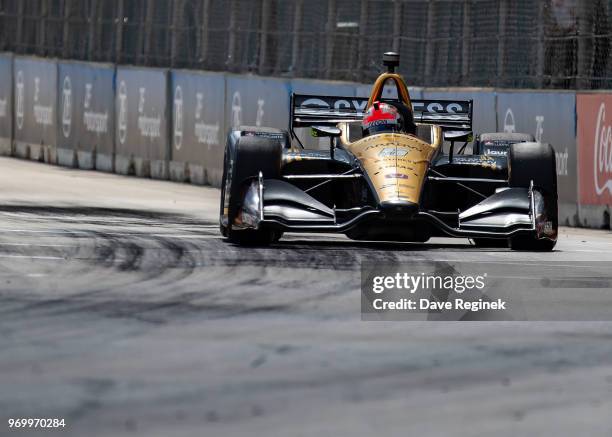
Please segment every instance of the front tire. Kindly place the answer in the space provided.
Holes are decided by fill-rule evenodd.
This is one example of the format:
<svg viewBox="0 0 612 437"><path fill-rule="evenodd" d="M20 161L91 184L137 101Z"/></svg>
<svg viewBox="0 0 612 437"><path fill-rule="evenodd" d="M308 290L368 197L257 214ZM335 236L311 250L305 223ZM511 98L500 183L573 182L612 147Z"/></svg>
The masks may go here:
<svg viewBox="0 0 612 437"><path fill-rule="evenodd" d="M267 245L279 239L282 234L268 229L237 229L232 226L240 211L246 189L250 180L257 177L261 171L264 178L279 178L282 158L282 146L278 140L256 136L241 136L234 144L230 137L226 146L224 161L224 168L221 191L220 214L220 232L230 242L242 245Z"/></svg>
<svg viewBox="0 0 612 437"><path fill-rule="evenodd" d="M508 241L505 239L478 238L477 238L474 238L473 241L475 246L479 248L508 248Z"/></svg>
<svg viewBox="0 0 612 437"><path fill-rule="evenodd" d="M544 209L543 214L545 222L550 222L550 228L546 237L539 236L537 231L529 235L519 235L510 238L510 246L511 250L535 251L552 251L556 244L558 229L558 205L556 160L554 149L548 144L528 142L514 144L510 147L508 156L509 172L509 183L510 187L530 188L532 181L534 189L541 193L544 199Z"/></svg>

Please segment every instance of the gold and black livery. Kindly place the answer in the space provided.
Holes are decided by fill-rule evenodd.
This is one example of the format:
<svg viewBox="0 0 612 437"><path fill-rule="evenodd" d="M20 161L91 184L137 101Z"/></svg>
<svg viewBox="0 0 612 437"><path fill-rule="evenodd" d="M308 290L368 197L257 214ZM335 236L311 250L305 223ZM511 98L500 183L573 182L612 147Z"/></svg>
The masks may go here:
<svg viewBox="0 0 612 437"><path fill-rule="evenodd" d="M229 241L241 244L267 244L278 240L286 232L342 233L355 240L424 242L435 236L469 238L482 246L507 246L521 250L552 250L557 240L557 188L555 155L551 145L538 143L528 134L489 133L474 138L472 130L473 102L449 100L412 100L406 82L395 71L399 64L399 55L387 52L382 59L388 70L377 79L368 98L292 94L290 105L290 125L288 130L242 127L229 131L225 154L221 199L220 230ZM378 100L395 106L412 125L409 131L362 136L361 124L365 111ZM318 147L306 147L300 133L308 129L318 142Z"/></svg>

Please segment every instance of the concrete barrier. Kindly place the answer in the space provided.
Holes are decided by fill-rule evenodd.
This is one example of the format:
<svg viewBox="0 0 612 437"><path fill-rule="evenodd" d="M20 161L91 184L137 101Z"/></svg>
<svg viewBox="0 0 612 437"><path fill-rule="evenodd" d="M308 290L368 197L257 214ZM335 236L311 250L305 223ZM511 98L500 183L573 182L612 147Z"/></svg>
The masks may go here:
<svg viewBox="0 0 612 437"><path fill-rule="evenodd" d="M151 177L157 179L166 179L168 175L168 166L170 154L169 120L168 81L168 71L142 68L121 67L117 69L116 82L116 139L115 172L122 174L132 174L142 177Z"/></svg>
<svg viewBox="0 0 612 437"><path fill-rule="evenodd" d="M86 169L98 169L104 171L113 171L114 142L115 138L114 123L114 81L115 69L113 65L83 63L79 62L59 62L58 85L59 108L58 121L59 126L57 146L58 164Z"/></svg>
<svg viewBox="0 0 612 437"><path fill-rule="evenodd" d="M56 164L57 160L56 148L57 134L57 61L18 56L14 58L13 68L14 86L14 154L19 157Z"/></svg>
<svg viewBox="0 0 612 437"><path fill-rule="evenodd" d="M580 226L611 229L610 219L612 200L612 93L599 93L595 94L577 94L577 128L578 162L579 209Z"/></svg>
<svg viewBox="0 0 612 437"><path fill-rule="evenodd" d="M13 123L13 93L12 89L13 85L13 56L10 54L0 54L0 77L4 79L0 83L0 155L7 156L12 155Z"/></svg>
<svg viewBox="0 0 612 437"><path fill-rule="evenodd" d="M223 74L189 72L185 71L172 71L171 76L172 108L172 155L170 165L170 178L175 181L200 184L219 182L218 158L223 152L225 137L225 79Z"/></svg>

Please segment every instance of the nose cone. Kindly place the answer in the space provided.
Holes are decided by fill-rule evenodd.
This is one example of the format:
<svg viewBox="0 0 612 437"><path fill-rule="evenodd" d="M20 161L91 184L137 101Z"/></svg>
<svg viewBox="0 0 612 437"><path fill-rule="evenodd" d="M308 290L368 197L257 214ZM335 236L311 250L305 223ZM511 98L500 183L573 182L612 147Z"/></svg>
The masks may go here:
<svg viewBox="0 0 612 437"><path fill-rule="evenodd" d="M381 202L379 208L384 212L389 215L407 217L411 217L417 214L419 210L418 204L409 201L399 200L391 200L387 201Z"/></svg>

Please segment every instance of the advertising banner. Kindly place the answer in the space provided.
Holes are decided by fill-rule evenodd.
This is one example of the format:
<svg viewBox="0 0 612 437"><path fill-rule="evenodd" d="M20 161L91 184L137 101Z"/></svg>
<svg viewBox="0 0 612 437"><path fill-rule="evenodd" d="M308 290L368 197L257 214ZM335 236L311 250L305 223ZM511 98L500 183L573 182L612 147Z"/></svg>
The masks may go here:
<svg viewBox="0 0 612 437"><path fill-rule="evenodd" d="M236 76L226 76L226 106L227 128L242 126L270 127L282 129L287 129L289 122L289 101L290 89L289 82L284 80L267 78Z"/></svg>
<svg viewBox="0 0 612 437"><path fill-rule="evenodd" d="M0 83L0 155L10 156L12 153L12 141L13 133L12 129L13 121L12 87L13 65L13 57L9 54L2 54L0 57L0 75L3 79Z"/></svg>
<svg viewBox="0 0 612 437"><path fill-rule="evenodd" d="M577 121L579 188L579 200L582 205L612 205L612 93L603 94L577 94Z"/></svg>
<svg viewBox="0 0 612 437"><path fill-rule="evenodd" d="M169 130L168 71L151 69L122 67L117 69L116 86L116 132L115 142L116 146L115 171L121 174L135 174L139 176L163 179L167 177L170 146L168 134Z"/></svg>
<svg viewBox="0 0 612 437"><path fill-rule="evenodd" d="M525 92L497 93L497 112L499 123L499 131L508 132L517 132L533 134L538 142L551 143L556 153L559 200L560 204L573 204L575 212L577 201L577 163L576 142L575 93Z"/></svg>
<svg viewBox="0 0 612 437"><path fill-rule="evenodd" d="M59 67L59 102L58 161L59 165L76 166L85 169L99 168L101 170L112 171L112 162L114 151L114 66L101 64L97 65L74 62L60 62Z"/></svg>
<svg viewBox="0 0 612 437"><path fill-rule="evenodd" d="M183 71L173 71L171 75L172 107L172 161L170 165L170 175L173 180L202 184L211 182L218 176L220 165L219 156L223 157L223 150L226 132L224 128L225 100L225 79L223 74L216 74L198 73Z"/></svg>
<svg viewBox="0 0 612 437"><path fill-rule="evenodd" d="M56 164L57 117L57 63L53 61L23 57L15 57L13 66L14 88L14 127L15 154L20 157L43 161Z"/></svg>

